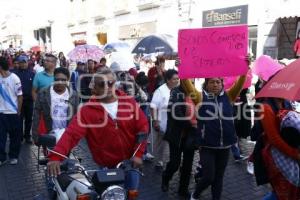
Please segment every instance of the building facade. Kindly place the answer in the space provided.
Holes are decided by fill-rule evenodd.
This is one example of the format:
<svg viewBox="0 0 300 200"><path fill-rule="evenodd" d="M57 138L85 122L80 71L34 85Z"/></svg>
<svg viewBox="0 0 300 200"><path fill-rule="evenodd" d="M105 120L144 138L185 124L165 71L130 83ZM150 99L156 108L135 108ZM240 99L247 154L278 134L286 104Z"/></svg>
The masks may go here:
<svg viewBox="0 0 300 200"><path fill-rule="evenodd" d="M247 5L247 22L249 29L249 51L256 56L266 54L276 58L292 58L293 54L292 47L295 40L296 33L299 28L299 20L297 13L300 9L300 5L294 0L263 0L259 2L251 0L212 0L210 1L200 0L86 0L29 0L28 4L35 4L35 9L20 10L16 9L0 21L1 28L0 35L0 42L5 48L9 44L16 46L33 46L37 45L41 46L43 50L69 52L75 45L82 44L88 44L103 45L108 42L114 42L120 40L125 41L133 46L140 39L150 34L167 34L172 36L177 40L178 29L183 28L199 28L203 27L203 13L208 10L225 9L230 7Z"/></svg>

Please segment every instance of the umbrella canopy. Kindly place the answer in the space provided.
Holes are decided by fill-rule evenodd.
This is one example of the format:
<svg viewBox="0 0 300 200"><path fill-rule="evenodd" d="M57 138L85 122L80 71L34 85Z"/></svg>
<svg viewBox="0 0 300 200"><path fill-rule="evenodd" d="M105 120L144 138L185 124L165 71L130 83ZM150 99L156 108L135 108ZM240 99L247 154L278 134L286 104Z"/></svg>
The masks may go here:
<svg viewBox="0 0 300 200"><path fill-rule="evenodd" d="M171 55L177 52L176 44L176 40L170 35L166 35L163 34L159 35L150 35L146 37L145 37L138 42L132 51L132 53L141 54L148 54L161 52L165 54L166 55Z"/></svg>
<svg viewBox="0 0 300 200"><path fill-rule="evenodd" d="M298 59L287 66L281 70L270 80L267 83L260 91L256 96L256 98L265 97L270 97L281 98L291 100L300 100L300 81L299 77L300 71L300 59Z"/></svg>
<svg viewBox="0 0 300 200"><path fill-rule="evenodd" d="M148 61L155 61L155 60L157 56L161 56L165 53L159 52L161 53L157 53L145 54L141 57L141 60Z"/></svg>
<svg viewBox="0 0 300 200"><path fill-rule="evenodd" d="M116 42L108 43L103 47L103 51L106 53L109 53L122 51L126 51L130 52L130 45L124 42L118 41L120 42Z"/></svg>
<svg viewBox="0 0 300 200"><path fill-rule="evenodd" d="M134 65L132 54L129 52L113 52L110 57L109 59L111 64L118 64L118 70L121 71L128 71L130 69L135 67L135 63Z"/></svg>
<svg viewBox="0 0 300 200"><path fill-rule="evenodd" d="M80 62L87 62L87 60L91 59L95 61L99 61L104 55L104 54L103 50L99 47L95 45L78 45L71 51L68 54L69 59L73 61Z"/></svg>

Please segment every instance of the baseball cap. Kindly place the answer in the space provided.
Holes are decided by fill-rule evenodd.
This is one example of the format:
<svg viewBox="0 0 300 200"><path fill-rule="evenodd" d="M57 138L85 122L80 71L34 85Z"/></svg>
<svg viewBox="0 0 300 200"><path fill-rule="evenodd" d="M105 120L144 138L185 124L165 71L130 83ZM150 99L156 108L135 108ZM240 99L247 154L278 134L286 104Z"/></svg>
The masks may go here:
<svg viewBox="0 0 300 200"><path fill-rule="evenodd" d="M300 134L300 113L294 111L290 111L282 118L281 125L281 129L284 128L295 128Z"/></svg>
<svg viewBox="0 0 300 200"><path fill-rule="evenodd" d="M85 63L81 61L79 61L78 60L77 65L85 65Z"/></svg>
<svg viewBox="0 0 300 200"><path fill-rule="evenodd" d="M121 68L119 64L120 63L114 62L112 64L111 62L110 69L115 73L122 70L121 69Z"/></svg>
<svg viewBox="0 0 300 200"><path fill-rule="evenodd" d="M27 62L28 61L28 57L25 55L22 55L18 56L16 60L19 62Z"/></svg>

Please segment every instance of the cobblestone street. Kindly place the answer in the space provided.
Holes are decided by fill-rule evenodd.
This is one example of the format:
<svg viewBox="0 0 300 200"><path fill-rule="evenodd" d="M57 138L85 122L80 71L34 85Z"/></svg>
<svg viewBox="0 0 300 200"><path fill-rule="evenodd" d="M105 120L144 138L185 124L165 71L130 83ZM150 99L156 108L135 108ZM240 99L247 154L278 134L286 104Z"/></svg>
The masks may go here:
<svg viewBox="0 0 300 200"><path fill-rule="evenodd" d="M37 163L36 155L37 157L37 147L23 144L22 151L18 165L14 166L7 165L0 167L0 200L30 200L36 195L47 195L44 177L44 173L41 167L39 172L36 165ZM242 163L237 163L231 158L225 174L223 197L224 200L257 200L262 198L268 190L267 186L257 187L253 176L246 173L246 162ZM180 199L176 193L177 189L178 177L177 175L171 180L169 193L165 193L161 192L160 187L161 178L159 172L155 171L152 163L146 161L144 168L144 172L145 176L142 179L139 199L143 200ZM82 143L76 148L75 153L80 156L83 160L82 164L88 169L92 169L96 167L92 160L84 142L80 142ZM243 148L245 155L252 149L253 144L245 142L243 144L245 148ZM203 195L202 199L207 200L211 198L209 188ZM191 191L194 187L194 180L191 178ZM195 156L195 159L194 166L199 157L198 152Z"/></svg>

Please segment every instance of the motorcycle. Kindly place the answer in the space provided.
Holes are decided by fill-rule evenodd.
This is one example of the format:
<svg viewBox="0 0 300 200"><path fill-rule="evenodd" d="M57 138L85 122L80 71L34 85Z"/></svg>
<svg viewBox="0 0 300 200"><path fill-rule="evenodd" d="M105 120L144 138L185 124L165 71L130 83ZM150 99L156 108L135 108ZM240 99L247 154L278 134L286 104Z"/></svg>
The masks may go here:
<svg viewBox="0 0 300 200"><path fill-rule="evenodd" d="M102 168L95 170L86 170L77 158L71 159L52 150L56 143L56 138L52 135L44 135L39 138L39 144L44 147L47 147L47 151L64 157L65 159L61 164L61 173L56 177L48 177L52 183L52 188L55 195L52 195L51 199L62 200L132 200L137 199L138 193L137 189L139 184L139 177L143 175L138 169L133 168L131 160L126 160L121 162L114 168L110 169L106 168ZM138 141L139 145L132 157L134 157L136 153L145 139L146 134L139 134ZM38 163L47 166L47 161L43 161Z"/></svg>

